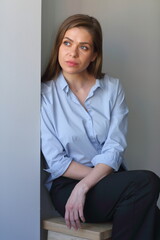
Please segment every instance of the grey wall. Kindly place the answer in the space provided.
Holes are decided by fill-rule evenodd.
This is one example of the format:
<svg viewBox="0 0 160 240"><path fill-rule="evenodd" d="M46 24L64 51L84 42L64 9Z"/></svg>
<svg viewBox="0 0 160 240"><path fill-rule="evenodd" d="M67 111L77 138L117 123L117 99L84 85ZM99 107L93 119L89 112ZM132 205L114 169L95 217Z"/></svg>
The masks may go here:
<svg viewBox="0 0 160 240"><path fill-rule="evenodd" d="M126 157L129 169L149 169L154 171L160 176L160 129L159 125L160 113L160 97L159 93L160 87L160 30L159 26L160 20L160 1L156 0L80 0L47 0L43 1L42 34L42 72L45 67L48 60L50 51L57 27L62 20L71 14L80 13L84 13L92 15L98 18L102 25L104 36L104 62L103 69L111 75L120 79L125 89L128 105L130 110L129 117L128 148L126 153Z"/></svg>
<svg viewBox="0 0 160 240"><path fill-rule="evenodd" d="M40 240L40 158L39 135L39 117L40 95L40 70L41 48L41 0L11 0L1 0L0 3L0 240Z"/></svg>

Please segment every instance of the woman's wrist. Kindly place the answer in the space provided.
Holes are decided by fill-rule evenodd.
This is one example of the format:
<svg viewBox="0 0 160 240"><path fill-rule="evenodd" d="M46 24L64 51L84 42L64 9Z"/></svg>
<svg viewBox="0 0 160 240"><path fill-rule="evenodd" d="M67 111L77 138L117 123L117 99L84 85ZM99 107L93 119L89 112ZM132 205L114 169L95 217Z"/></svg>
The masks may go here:
<svg viewBox="0 0 160 240"><path fill-rule="evenodd" d="M78 184L80 184L81 188L83 192L83 193L87 193L89 190L90 189L100 181L101 179L110 174L113 172L113 169L110 167L104 164L99 164L97 165L96 165L88 175L81 180Z"/></svg>
<svg viewBox="0 0 160 240"><path fill-rule="evenodd" d="M86 182L82 179L76 186L78 188L80 188L82 193L85 194L89 191L89 187Z"/></svg>

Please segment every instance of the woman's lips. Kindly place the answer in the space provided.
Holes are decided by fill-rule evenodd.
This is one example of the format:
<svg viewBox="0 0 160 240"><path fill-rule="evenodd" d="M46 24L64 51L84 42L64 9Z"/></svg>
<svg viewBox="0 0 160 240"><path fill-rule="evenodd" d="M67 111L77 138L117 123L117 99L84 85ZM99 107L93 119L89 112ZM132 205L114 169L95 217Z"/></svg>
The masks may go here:
<svg viewBox="0 0 160 240"><path fill-rule="evenodd" d="M73 61L66 61L66 64L69 66L73 67L78 65L78 63Z"/></svg>

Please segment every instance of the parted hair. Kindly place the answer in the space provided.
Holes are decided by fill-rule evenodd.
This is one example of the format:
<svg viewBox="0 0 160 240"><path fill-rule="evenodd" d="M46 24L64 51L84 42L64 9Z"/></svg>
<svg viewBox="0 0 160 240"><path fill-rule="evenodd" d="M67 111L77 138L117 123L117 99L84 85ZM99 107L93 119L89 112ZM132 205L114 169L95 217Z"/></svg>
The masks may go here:
<svg viewBox="0 0 160 240"><path fill-rule="evenodd" d="M42 77L42 82L48 81L52 79L56 79L61 71L61 67L58 60L58 56L59 48L63 40L65 34L67 30L68 30L75 27L82 27L86 29L91 35L92 37L94 50L97 54L97 55L96 59L92 62L90 64L87 69L89 73L95 77L96 78L102 78L104 74L102 72L102 30L98 20L93 17L83 14L77 14L69 17L65 20L64 21L59 28L53 47L48 65Z"/></svg>

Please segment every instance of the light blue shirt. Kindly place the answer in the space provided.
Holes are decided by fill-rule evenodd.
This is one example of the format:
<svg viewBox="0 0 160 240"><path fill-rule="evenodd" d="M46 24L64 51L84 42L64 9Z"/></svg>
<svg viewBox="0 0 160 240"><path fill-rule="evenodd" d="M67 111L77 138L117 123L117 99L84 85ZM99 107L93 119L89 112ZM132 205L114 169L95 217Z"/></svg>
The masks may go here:
<svg viewBox="0 0 160 240"><path fill-rule="evenodd" d="M70 89L65 79L61 73L57 79L42 84L41 122L41 148L47 164L46 171L51 174L46 184L49 190L52 180L57 178L63 174L73 160L87 166L92 167L100 163L106 164L111 167L116 171L118 170L124 159L123 155L126 147L127 119L128 109L125 102L125 97L123 89L118 79L112 78L106 75L103 79L96 79L96 83L91 89L85 103L85 109L81 104L77 98Z"/></svg>

